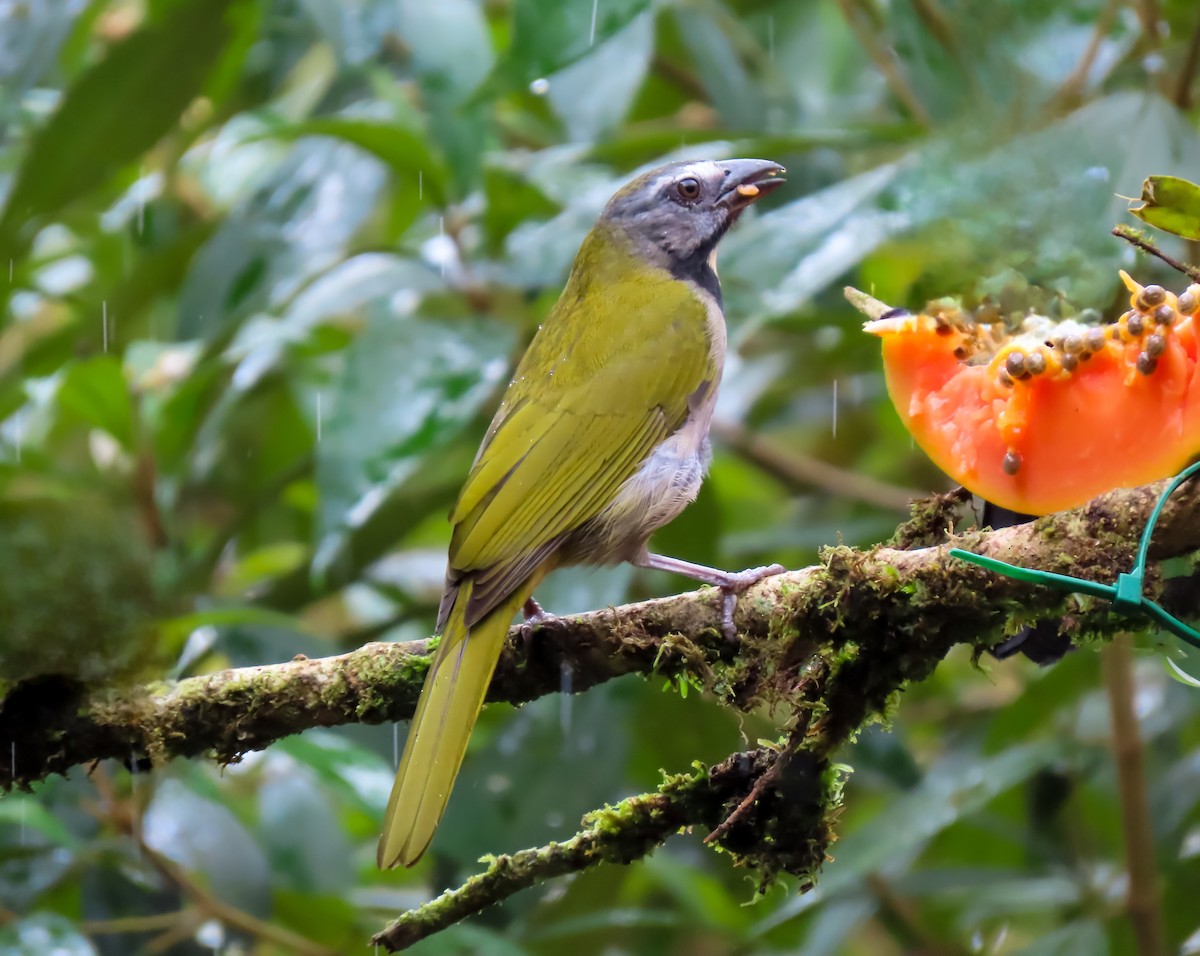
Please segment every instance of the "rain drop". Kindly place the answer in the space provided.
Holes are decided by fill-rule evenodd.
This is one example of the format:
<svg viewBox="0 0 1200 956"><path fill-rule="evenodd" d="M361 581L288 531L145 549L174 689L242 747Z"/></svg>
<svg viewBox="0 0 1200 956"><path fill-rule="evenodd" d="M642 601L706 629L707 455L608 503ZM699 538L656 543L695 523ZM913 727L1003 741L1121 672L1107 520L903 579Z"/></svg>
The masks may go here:
<svg viewBox="0 0 1200 956"><path fill-rule="evenodd" d="M418 171L418 194L419 200L423 199L423 171Z"/></svg>
<svg viewBox="0 0 1200 956"><path fill-rule="evenodd" d="M774 19L772 15L767 17L767 36L768 56L769 60L773 62L775 58Z"/></svg>
<svg viewBox="0 0 1200 956"><path fill-rule="evenodd" d="M591 19L589 37L589 47L594 46L595 41L597 20L598 8L598 0L593 0L592 7Z"/></svg>
<svg viewBox="0 0 1200 956"><path fill-rule="evenodd" d="M543 96L549 91L549 82L545 77L535 79L531 82L529 88L531 93L538 96Z"/></svg>
<svg viewBox="0 0 1200 956"><path fill-rule="evenodd" d="M108 352L108 331L107 308L106 301L102 303L102 333L103 351Z"/></svg>
<svg viewBox="0 0 1200 956"><path fill-rule="evenodd" d="M569 664L565 661L560 664L560 728L564 739L569 735L572 716L572 701L573 673Z"/></svg>
<svg viewBox="0 0 1200 956"><path fill-rule="evenodd" d="M445 234L444 227L444 217L439 215L439 239L444 239ZM444 256L441 262L441 277L444 281L446 274L446 261Z"/></svg>
<svg viewBox="0 0 1200 956"><path fill-rule="evenodd" d="M317 390L316 397L316 441L320 443L322 436L322 393Z"/></svg>
<svg viewBox="0 0 1200 956"><path fill-rule="evenodd" d="M834 379L832 385L832 436L836 439L837 435L838 395L838 381Z"/></svg>

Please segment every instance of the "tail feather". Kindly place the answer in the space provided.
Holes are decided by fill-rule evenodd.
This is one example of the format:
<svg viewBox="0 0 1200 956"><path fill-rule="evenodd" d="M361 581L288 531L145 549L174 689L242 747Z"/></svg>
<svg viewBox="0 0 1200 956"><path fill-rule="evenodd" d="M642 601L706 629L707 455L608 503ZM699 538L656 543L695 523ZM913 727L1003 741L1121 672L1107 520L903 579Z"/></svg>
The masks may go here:
<svg viewBox="0 0 1200 956"><path fill-rule="evenodd" d="M532 593L534 582L530 580L471 628L466 627L465 612L470 596L472 583L464 581L451 610L412 721L389 801L377 853L380 868L414 865L424 853L444 812L513 616Z"/></svg>

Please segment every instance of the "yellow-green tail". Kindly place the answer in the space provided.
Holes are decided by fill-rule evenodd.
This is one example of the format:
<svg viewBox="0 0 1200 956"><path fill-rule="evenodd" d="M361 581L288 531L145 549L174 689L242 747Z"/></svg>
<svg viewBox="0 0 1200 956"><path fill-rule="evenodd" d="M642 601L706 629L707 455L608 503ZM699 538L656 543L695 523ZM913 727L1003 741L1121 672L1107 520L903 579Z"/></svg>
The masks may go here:
<svg viewBox="0 0 1200 956"><path fill-rule="evenodd" d="M379 867L413 866L424 853L443 814L513 616L533 591L533 580L527 583L468 631L463 618L472 588L469 581L464 581L449 616L413 718L387 808L377 853Z"/></svg>

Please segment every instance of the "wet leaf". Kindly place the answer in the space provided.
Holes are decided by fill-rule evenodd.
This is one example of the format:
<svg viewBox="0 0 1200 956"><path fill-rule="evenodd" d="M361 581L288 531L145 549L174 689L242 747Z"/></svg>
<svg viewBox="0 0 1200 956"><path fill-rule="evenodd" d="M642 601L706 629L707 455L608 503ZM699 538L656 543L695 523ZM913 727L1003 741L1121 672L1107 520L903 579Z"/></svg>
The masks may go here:
<svg viewBox="0 0 1200 956"><path fill-rule="evenodd" d="M334 560L349 530L363 524L396 487L422 465L423 458L448 443L475 414L507 373L511 333L495 324L470 320L437 322L410 316L396 316L381 307L373 310L366 329L349 351L345 373L333 399L328 428L317 448L317 478L322 497L315 567L319 573Z"/></svg>
<svg viewBox="0 0 1200 956"><path fill-rule="evenodd" d="M271 131L269 135L288 140L295 140L308 136L320 136L334 138L354 145L371 154L388 166L394 177L414 186L420 177L421 193L437 206L445 201L446 176L442 162L431 152L423 137L416 133L394 124L355 119L332 117L317 117Z"/></svg>
<svg viewBox="0 0 1200 956"><path fill-rule="evenodd" d="M1200 186L1186 180L1171 176L1151 176L1144 180L1141 195L1142 205L1130 207L1129 211L1147 224L1187 239L1200 240Z"/></svg>
<svg viewBox="0 0 1200 956"><path fill-rule="evenodd" d="M512 42L503 59L497 65L493 82L500 86L523 86L538 78L547 77L582 57L596 45L621 30L649 7L649 0L600 0L559 3L554 0L514 0Z"/></svg>
<svg viewBox="0 0 1200 956"><path fill-rule="evenodd" d="M120 362L114 356L100 355L78 364L70 370L58 392L57 398L60 407L93 427L102 429L114 438L127 450L133 449L134 413L132 401Z"/></svg>
<svg viewBox="0 0 1200 956"><path fill-rule="evenodd" d="M158 18L113 45L100 62L82 74L66 93L54 116L32 137L0 219L0 260L18 256L32 236L27 224L53 212L105 181L120 167L136 159L173 127L182 112L202 87L232 30L228 15L233 6L246 0L177 0ZM144 92L153 88L155 96L145 97Z"/></svg>

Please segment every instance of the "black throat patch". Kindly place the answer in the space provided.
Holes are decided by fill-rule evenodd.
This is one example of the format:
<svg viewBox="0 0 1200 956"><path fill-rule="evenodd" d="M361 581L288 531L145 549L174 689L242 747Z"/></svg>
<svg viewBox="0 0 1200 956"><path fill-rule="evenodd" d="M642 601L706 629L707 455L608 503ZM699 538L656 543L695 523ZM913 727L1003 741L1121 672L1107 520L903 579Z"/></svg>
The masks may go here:
<svg viewBox="0 0 1200 956"><path fill-rule="evenodd" d="M685 258L675 258L671 267L671 273L676 278L693 282L714 297L719 308L723 308L722 293L718 275L710 263L712 248L698 250Z"/></svg>

